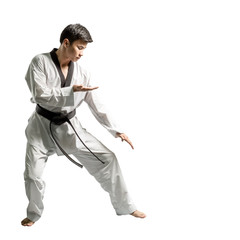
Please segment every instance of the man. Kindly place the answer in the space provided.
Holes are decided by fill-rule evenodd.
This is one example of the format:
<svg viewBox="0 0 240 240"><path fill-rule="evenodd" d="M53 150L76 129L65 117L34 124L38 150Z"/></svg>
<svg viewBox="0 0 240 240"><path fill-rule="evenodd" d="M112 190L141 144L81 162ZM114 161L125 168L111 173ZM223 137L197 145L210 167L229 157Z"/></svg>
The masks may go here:
<svg viewBox="0 0 240 240"><path fill-rule="evenodd" d="M79 107L84 100L87 103L91 111L96 118L113 136L118 137L125 141L133 148L133 145L127 136L115 126L109 115L104 109L97 98L95 92L98 87L91 86L89 73L84 70L77 62L83 55L88 43L92 42L91 35L85 27L79 24L74 24L66 27L61 34L60 39L61 44L59 49L54 49L49 53L42 54L35 56L30 64L25 78L32 95L31 101L36 104L36 110L30 118L26 131L27 142L26 157L26 166L24 174L26 192L29 202L27 209L27 217L20 223L24 226L31 226L40 219L43 211L43 200L45 184L41 177L46 163L49 156L55 153L59 155L64 155L80 167L84 166L88 171L101 184L102 188L108 192L113 206L118 215L123 215L130 214L136 217L144 218L145 214L137 210L131 200L127 190L115 155L98 140L85 130L77 119L75 109ZM68 154L74 155L80 163L75 162Z"/></svg>

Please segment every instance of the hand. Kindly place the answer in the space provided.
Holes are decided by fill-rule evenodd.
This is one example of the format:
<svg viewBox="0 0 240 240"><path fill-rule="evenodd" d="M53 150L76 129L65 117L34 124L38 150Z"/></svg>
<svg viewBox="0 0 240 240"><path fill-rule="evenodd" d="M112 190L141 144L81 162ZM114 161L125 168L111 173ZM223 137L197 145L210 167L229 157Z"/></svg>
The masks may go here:
<svg viewBox="0 0 240 240"><path fill-rule="evenodd" d="M73 92L84 91L91 91L96 89L99 87L86 87L82 85L73 85Z"/></svg>
<svg viewBox="0 0 240 240"><path fill-rule="evenodd" d="M131 147L133 150L134 148L131 142L128 137L128 136L123 133L117 133L117 136L121 138L122 141L126 141Z"/></svg>

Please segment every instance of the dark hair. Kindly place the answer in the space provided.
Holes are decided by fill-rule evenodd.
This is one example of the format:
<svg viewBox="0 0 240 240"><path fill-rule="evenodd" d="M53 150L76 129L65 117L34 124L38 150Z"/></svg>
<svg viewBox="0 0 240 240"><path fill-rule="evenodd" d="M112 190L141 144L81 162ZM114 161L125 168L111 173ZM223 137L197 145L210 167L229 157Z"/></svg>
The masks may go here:
<svg viewBox="0 0 240 240"><path fill-rule="evenodd" d="M88 43L93 42L92 38L89 32L85 27L80 24L69 24L62 32L60 38L60 43L62 44L64 39L67 38L71 44L76 40L83 40L83 41Z"/></svg>

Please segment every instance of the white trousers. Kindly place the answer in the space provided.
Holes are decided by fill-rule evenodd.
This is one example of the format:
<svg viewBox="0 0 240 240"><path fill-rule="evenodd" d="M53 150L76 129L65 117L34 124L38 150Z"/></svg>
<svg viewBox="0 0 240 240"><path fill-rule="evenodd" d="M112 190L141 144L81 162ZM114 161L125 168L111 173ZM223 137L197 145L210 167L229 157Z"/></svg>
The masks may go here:
<svg viewBox="0 0 240 240"><path fill-rule="evenodd" d="M76 152L72 153L87 170L100 184L103 189L108 192L113 206L117 215L125 215L134 212L136 208L131 199L128 192L115 154L109 150L99 141L89 133L85 131L85 139L87 139L86 143L93 153L97 155L106 164L103 164L92 155L88 150L83 147L76 149ZM56 152L54 150L44 151L39 149L39 148L28 143L26 151L26 163L24 175L26 194L28 198L29 202L27 209L27 216L31 221L35 222L40 219L44 208L43 201L45 187L45 183L42 178L42 176L48 157Z"/></svg>

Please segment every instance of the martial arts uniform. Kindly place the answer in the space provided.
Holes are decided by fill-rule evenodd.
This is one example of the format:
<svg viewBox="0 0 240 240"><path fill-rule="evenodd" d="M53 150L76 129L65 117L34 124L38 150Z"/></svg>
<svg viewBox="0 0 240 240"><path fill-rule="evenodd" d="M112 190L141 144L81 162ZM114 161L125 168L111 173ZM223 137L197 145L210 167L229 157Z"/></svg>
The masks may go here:
<svg viewBox="0 0 240 240"><path fill-rule="evenodd" d="M32 95L31 101L39 106L52 112L59 112L66 114L79 107L83 101L87 103L91 111L98 121L115 137L117 132L122 132L115 125L101 103L99 101L94 91L82 92L73 92L73 85L91 86L89 73L82 68L77 62L70 62L68 74L65 80L63 75L55 52L56 48L50 53L41 54L34 57L30 64L25 78ZM87 150L79 140L73 130L67 122L60 125L54 125L52 130L55 138L66 152L75 156L78 160L109 194L113 207L118 215L130 214L136 210L136 208L132 201L126 188L116 156L98 140L84 129L75 114L75 116L69 119L81 138L96 156L104 162L104 164L99 161L94 155ZM43 199L45 187L45 183L42 179L43 171L49 156L55 153L62 156L62 153L56 144L50 133L49 124L49 120L39 114L35 111L30 118L26 130L27 143L26 156L26 166L24 174L26 192L29 202L27 209L27 216L31 221L36 222L41 216L44 208Z"/></svg>

